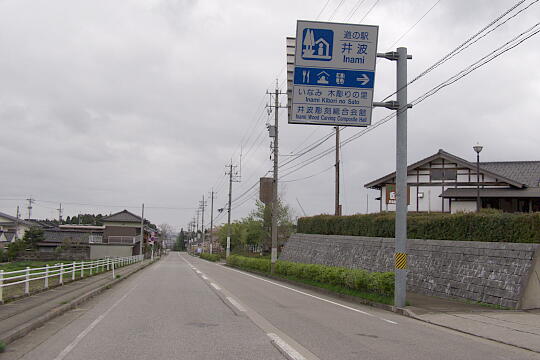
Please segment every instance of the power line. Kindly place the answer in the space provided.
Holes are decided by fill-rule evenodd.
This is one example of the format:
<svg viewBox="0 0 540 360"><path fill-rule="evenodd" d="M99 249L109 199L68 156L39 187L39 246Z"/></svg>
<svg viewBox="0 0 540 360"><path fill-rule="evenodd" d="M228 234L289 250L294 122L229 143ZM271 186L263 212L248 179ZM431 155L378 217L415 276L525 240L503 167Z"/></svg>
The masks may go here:
<svg viewBox="0 0 540 360"><path fill-rule="evenodd" d="M345 1L346 0L341 0L340 2L334 10L331 15L330 14L329 20L332 20L334 16L339 9L343 4Z"/></svg>
<svg viewBox="0 0 540 360"><path fill-rule="evenodd" d="M358 22L361 23L371 12L377 5L380 1L381 0L376 0L374 3L365 14Z"/></svg>
<svg viewBox="0 0 540 360"><path fill-rule="evenodd" d="M420 23L422 19L428 15L434 7L442 1L443 0L437 0L418 20L407 30L400 36L389 46L387 51L388 51L398 42L404 37Z"/></svg>
<svg viewBox="0 0 540 360"><path fill-rule="evenodd" d="M320 11L316 18L317 19L319 19L322 14L326 8L328 4L329 4L331 0L327 0L326 2Z"/></svg>
<svg viewBox="0 0 540 360"><path fill-rule="evenodd" d="M351 11L348 16L345 20L347 22L355 15L359 8L363 5L366 0L358 0L356 4L352 7Z"/></svg>
<svg viewBox="0 0 540 360"><path fill-rule="evenodd" d="M484 32L498 22L508 14L525 2L527 0L520 0L510 8L493 20L487 25L466 40L441 58L407 83L407 86L412 84L449 60L454 57L468 47L467 44L471 43L471 45L475 43L486 35L486 34L478 39L477 41L471 42L478 37ZM402 89L398 89L386 97L381 101L385 101ZM490 33L491 31L487 32Z"/></svg>
<svg viewBox="0 0 540 360"><path fill-rule="evenodd" d="M284 183L293 182L309 179L322 174L326 172L334 167L334 165L332 165L327 168L321 171L316 173L309 176L304 177L296 179L290 180L281 180L281 182L286 182ZM286 176L285 174L284 176Z"/></svg>
<svg viewBox="0 0 540 360"><path fill-rule="evenodd" d="M516 4L492 21L481 30L474 35L470 37L464 42L428 68L408 83L411 84L445 62L449 60L473 44L511 19L514 18L540 0L536 0L520 11L483 35L478 37L481 34L503 18L517 7L525 2L525 0L520 0ZM306 151L307 153L313 150L322 144L326 140L330 138L326 136L313 143L318 145ZM304 155L304 152L301 155L295 158L290 159L285 163L281 165L284 166L295 161L300 157ZM393 114L388 117L383 118L383 123L393 118ZM393 92L382 100L385 101L397 92ZM324 151L324 155L326 155L332 150L330 149ZM314 159L313 157L301 163L302 164ZM317 157L315 161L319 159L321 157ZM317 142L321 141L321 143Z"/></svg>
<svg viewBox="0 0 540 360"><path fill-rule="evenodd" d="M435 94L442 89L456 82L460 79L466 76L475 70L485 65L501 55L514 48L533 36L539 33L540 29L534 30L539 27L540 23L538 23L519 34L499 47L441 83L426 92L412 101L412 105L417 105ZM283 178L307 166L332 153L334 149L329 148L315 155L299 164L294 165L287 174L283 175ZM395 112L378 121L370 127L362 130L351 136L342 142L340 146L343 146L367 133L371 131L395 117Z"/></svg>

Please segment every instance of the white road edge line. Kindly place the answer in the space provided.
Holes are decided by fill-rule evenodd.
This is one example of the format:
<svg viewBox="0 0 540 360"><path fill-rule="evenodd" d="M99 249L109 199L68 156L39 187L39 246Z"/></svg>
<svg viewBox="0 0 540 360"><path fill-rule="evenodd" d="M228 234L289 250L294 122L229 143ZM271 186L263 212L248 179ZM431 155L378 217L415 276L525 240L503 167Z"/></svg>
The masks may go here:
<svg viewBox="0 0 540 360"><path fill-rule="evenodd" d="M198 274L202 274L202 272L198 270L196 270L197 275Z"/></svg>
<svg viewBox="0 0 540 360"><path fill-rule="evenodd" d="M202 277L204 280L208 280L208 277L204 275L202 275Z"/></svg>
<svg viewBox="0 0 540 360"><path fill-rule="evenodd" d="M128 291L107 310L101 315L97 318L85 329L69 344L66 346L54 360L61 360L65 358L76 346L85 336L89 334L91 330L95 328L106 316L111 311L131 293L137 286L136 285Z"/></svg>
<svg viewBox="0 0 540 360"><path fill-rule="evenodd" d="M216 290L220 291L221 289L217 284L213 283L211 283L211 286L215 288Z"/></svg>
<svg viewBox="0 0 540 360"><path fill-rule="evenodd" d="M352 307L336 302L316 296L296 289L274 282L263 278L246 273L238 270L227 267L225 267L226 269L240 273L246 276L249 276L269 283L295 292L322 301L344 308L364 315L372 317L376 317L386 322L397 325L398 323L390 320L378 317L372 314Z"/></svg>
<svg viewBox="0 0 540 360"><path fill-rule="evenodd" d="M240 311L242 312L246 312L246 310L241 304L231 297L227 297L227 300Z"/></svg>
<svg viewBox="0 0 540 360"><path fill-rule="evenodd" d="M267 335L272 341L279 349L287 354L290 359L295 360L306 360L304 356L303 356L287 343L283 340L277 335L273 333L268 333Z"/></svg>

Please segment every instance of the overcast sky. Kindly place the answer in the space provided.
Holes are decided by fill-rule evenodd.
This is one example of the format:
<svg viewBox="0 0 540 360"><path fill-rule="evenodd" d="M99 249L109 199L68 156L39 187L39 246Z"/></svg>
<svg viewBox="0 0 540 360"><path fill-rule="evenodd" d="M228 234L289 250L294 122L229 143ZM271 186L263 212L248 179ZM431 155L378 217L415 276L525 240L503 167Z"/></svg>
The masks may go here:
<svg viewBox="0 0 540 360"><path fill-rule="evenodd" d="M18 204L27 217L25 198L36 198L32 217L54 218L60 201L65 209L64 216L87 212L110 213L126 208L139 214L141 202L147 205L146 215L152 222L184 227L194 217L199 201L214 187L217 192L214 208L222 208L227 202L226 164L231 160L238 165L242 153L242 182L233 185L233 200L254 185L271 167L265 92L275 88L276 77L284 91L285 67L285 37L295 35L297 19L373 24L379 26L379 51L385 51L432 7L436 5L396 46L407 46L414 59L409 62L409 79L414 77L516 3L502 0L400 0L235 1L213 0L0 0L0 123L2 127L0 187L0 211L14 215ZM472 146L478 142L485 146L481 156L484 161L539 160L540 33L418 105L409 112L409 164L441 149L473 161ZM395 170L395 119L342 147L342 199L344 214L365 213L367 195L371 212L377 208L376 194L362 185ZM297 215L303 215L299 202L308 215L333 212L334 198L333 154L328 155L281 180L309 179L281 183L280 192ZM538 22L540 7L537 3L409 87L409 99L413 99ZM332 127L287 124L285 110L280 111L280 154L288 155L332 132ZM375 101L381 100L395 89L395 63L381 59L377 64ZM255 188L233 203L233 219L241 218L254 208ZM374 110L374 122L389 114L389 110L378 108ZM313 156L334 144L333 137L312 152ZM357 128L344 129L342 140L358 132ZM281 171L308 158L307 154ZM532 2L527 0L519 9Z"/></svg>

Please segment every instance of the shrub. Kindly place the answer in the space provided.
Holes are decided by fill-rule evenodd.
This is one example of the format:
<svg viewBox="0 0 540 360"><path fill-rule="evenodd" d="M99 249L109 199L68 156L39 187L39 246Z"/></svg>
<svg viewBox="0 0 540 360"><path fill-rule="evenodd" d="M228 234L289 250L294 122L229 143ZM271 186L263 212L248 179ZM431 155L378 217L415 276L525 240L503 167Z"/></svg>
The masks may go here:
<svg viewBox="0 0 540 360"><path fill-rule="evenodd" d="M321 284L325 284L337 286L353 290L372 293L385 296L392 297L394 293L394 274L390 272L384 273L370 272L358 269L352 269L314 264L306 264L283 261L277 261L275 267L275 274L279 276L288 277L298 280L304 280ZM270 260L266 259L259 259L232 255L227 258L227 263L231 266L248 270L254 270L266 273L270 273Z"/></svg>
<svg viewBox="0 0 540 360"><path fill-rule="evenodd" d="M540 243L540 213L504 213L492 210L484 210L479 213L440 214L442 213L424 214L412 213L408 215L408 238L420 239L467 241L502 242L527 243ZM375 214L344 216L321 215L310 217L305 217L298 220L298 233L333 235L345 235L394 238L395 220L394 213L379 213Z"/></svg>
<svg viewBox="0 0 540 360"><path fill-rule="evenodd" d="M267 273L270 272L270 260L266 259L262 259L246 257L241 256L237 255L230 255L227 259L227 263L232 266L244 269L254 270Z"/></svg>
<svg viewBox="0 0 540 360"><path fill-rule="evenodd" d="M216 254L202 253L200 254L200 258L204 259L209 261L216 262L220 260L220 255Z"/></svg>

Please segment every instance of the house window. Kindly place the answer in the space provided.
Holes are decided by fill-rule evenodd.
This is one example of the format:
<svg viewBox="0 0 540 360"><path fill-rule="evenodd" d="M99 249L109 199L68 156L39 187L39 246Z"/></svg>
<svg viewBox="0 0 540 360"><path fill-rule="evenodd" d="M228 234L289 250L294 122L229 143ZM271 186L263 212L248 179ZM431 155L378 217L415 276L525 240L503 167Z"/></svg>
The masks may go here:
<svg viewBox="0 0 540 360"><path fill-rule="evenodd" d="M457 170L455 169L449 169L435 168L430 170L430 176L432 181L435 180L457 180Z"/></svg>

